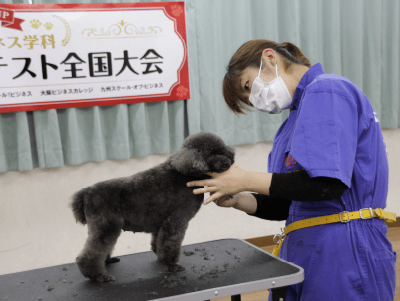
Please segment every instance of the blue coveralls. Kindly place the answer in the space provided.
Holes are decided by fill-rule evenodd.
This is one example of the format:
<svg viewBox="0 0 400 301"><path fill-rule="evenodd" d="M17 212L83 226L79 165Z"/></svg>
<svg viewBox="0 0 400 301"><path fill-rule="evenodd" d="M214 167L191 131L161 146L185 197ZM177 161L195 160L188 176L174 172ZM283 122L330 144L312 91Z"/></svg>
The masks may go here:
<svg viewBox="0 0 400 301"><path fill-rule="evenodd" d="M386 150L379 122L367 97L351 82L342 76L324 73L319 63L310 68L302 78L296 89L292 103L298 110L293 110L277 132L269 158L269 173L289 173L304 169L312 177L324 176L341 180L348 188L339 200L323 201L292 201L286 225L299 220L348 211L356 211L366 207L385 209L388 185L388 163ZM383 221L376 218L367 220L353 220L348 223L338 223L316 226L291 232L284 240L279 257L304 268L305 281L289 287L286 300L325 300L359 300L386 301L394 299L396 280L396 255L387 236L387 227Z"/></svg>

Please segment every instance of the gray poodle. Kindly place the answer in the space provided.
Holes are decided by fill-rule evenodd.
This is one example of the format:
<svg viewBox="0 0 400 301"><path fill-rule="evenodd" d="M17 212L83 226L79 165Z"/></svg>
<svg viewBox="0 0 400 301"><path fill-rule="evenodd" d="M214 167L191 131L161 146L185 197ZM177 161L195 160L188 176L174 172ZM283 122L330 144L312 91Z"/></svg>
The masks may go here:
<svg viewBox="0 0 400 301"><path fill-rule="evenodd" d="M106 282L116 280L114 276L104 275L107 263L119 262L119 258L110 258L111 253L122 230L127 231L152 233L151 248L157 256L159 261L167 265L170 272L175 272L185 270L182 266L178 264L181 246L189 221L193 218L200 208L204 197L203 194L193 195L193 187L187 188L186 183L195 180L211 178L205 172L221 172L227 170L234 162L234 150L225 144L221 138L214 134L201 132L187 137L181 148L170 156L164 163L147 170L128 177L104 181L83 189L74 194L71 205L75 219L80 223L88 225L88 236L84 248L76 260L81 273L86 277L98 282Z"/></svg>

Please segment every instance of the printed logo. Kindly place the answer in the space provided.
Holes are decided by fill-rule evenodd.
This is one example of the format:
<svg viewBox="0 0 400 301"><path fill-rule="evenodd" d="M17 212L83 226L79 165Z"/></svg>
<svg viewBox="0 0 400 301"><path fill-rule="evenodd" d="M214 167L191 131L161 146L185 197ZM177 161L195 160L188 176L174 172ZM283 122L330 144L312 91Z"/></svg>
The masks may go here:
<svg viewBox="0 0 400 301"><path fill-rule="evenodd" d="M288 156L286 159L284 166L291 166L293 163L293 165L297 164L297 161L293 158L295 157Z"/></svg>
<svg viewBox="0 0 400 301"><path fill-rule="evenodd" d="M298 163L293 156L289 155L288 155L285 161L284 166L291 170L287 171L289 173L296 172L304 170Z"/></svg>
<svg viewBox="0 0 400 301"><path fill-rule="evenodd" d="M0 15L1 27L4 27L17 30L23 31L21 27L21 23L25 21L24 20L19 18L14 18L14 11L1 8L0 9Z"/></svg>

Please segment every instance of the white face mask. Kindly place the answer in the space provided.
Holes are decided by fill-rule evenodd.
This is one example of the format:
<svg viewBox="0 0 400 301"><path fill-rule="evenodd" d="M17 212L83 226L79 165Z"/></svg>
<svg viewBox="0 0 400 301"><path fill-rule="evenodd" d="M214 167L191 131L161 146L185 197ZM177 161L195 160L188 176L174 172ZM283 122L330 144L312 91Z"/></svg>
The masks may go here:
<svg viewBox="0 0 400 301"><path fill-rule="evenodd" d="M292 98L282 78L278 77L277 64L276 67L276 74L277 78L269 82L265 82L260 78L260 74L262 65L262 59L261 63L258 77L256 77L252 85L251 91L250 95L249 100L256 109L272 114L278 114L283 110L289 108L292 101Z"/></svg>

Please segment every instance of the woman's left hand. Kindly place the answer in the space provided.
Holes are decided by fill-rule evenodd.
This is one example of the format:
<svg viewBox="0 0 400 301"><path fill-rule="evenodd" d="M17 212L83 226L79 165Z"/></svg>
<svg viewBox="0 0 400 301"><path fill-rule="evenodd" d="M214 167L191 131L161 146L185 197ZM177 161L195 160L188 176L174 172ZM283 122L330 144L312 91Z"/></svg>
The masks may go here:
<svg viewBox="0 0 400 301"><path fill-rule="evenodd" d="M225 171L220 173L211 172L205 173L213 178L211 179L194 181L187 183L187 187L200 186L208 186L203 188L198 188L194 190L194 194L203 194L208 192L212 193L208 199L204 201L204 205L215 201L219 198L229 195L235 195L235 194L245 190L245 181L247 172L236 165L234 163L229 169Z"/></svg>

